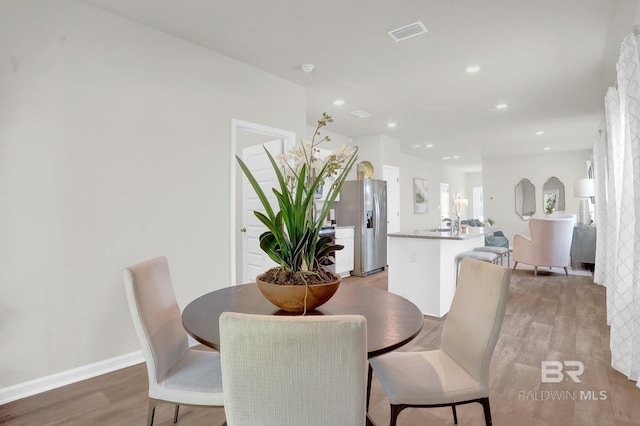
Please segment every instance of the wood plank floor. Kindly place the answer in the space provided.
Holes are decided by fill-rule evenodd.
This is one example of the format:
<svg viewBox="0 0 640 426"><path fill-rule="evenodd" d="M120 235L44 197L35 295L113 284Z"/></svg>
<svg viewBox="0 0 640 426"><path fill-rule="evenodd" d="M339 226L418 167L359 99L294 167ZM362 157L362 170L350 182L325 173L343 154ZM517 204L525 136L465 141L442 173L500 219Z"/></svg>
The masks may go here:
<svg viewBox="0 0 640 426"><path fill-rule="evenodd" d="M535 425L618 426L640 425L640 388L610 367L609 329L606 323L605 288L593 284L590 276L565 276L561 273L543 271L535 278L531 271L517 270L513 273L505 319L491 367L491 404L495 426ZM132 367L0 406L0 425L145 425L147 405L147 376L144 364ZM567 361L576 360L584 362L585 370L580 377L582 384L567 380L559 384L541 383L541 360ZM399 415L399 425L453 425L451 410L447 408L425 409L408 408ZM424 327L419 336L400 350L426 350L439 348L443 319L426 317ZM224 409L182 407L178 425L221 425L224 421ZM388 401L374 376L370 414L379 425L389 424ZM459 425L484 425L480 404L472 404L458 408ZM383 272L364 278L352 277L345 280L352 284L387 289L387 274ZM156 411L156 425L172 425L173 407L163 403ZM603 395L606 399L586 399L587 395L599 397Z"/></svg>

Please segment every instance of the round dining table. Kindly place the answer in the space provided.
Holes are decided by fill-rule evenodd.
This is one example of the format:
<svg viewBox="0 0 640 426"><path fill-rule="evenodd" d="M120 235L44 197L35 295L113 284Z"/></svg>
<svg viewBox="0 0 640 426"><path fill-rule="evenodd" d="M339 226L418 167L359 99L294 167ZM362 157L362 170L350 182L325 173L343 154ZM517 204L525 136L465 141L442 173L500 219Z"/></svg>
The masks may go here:
<svg viewBox="0 0 640 426"><path fill-rule="evenodd" d="M355 314L365 316L367 323L367 349L369 358L397 349L413 339L422 329L424 317L418 307L405 298L381 289L342 283L333 297L323 305L316 309L307 313L307 315L346 315ZM211 292L199 297L188 304L183 311L182 320L185 330L198 342L215 349L220 350L219 317L223 311L267 315L297 315L282 310L269 302L260 292L256 283L231 286Z"/></svg>

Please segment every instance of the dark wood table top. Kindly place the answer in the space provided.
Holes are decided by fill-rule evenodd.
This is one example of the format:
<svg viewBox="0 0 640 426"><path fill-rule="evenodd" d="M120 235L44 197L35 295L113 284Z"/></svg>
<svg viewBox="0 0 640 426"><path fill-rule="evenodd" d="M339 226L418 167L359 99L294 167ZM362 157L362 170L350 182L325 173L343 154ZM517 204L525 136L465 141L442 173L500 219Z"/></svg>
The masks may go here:
<svg viewBox="0 0 640 426"><path fill-rule="evenodd" d="M359 314L367 319L367 334L368 356L373 357L394 350L410 341L421 331L423 324L423 314L413 303L404 298L381 289L351 285L342 283L334 296L326 303L317 309L306 314L309 315L340 315ZM267 315L293 315L274 306L261 294L256 284L245 284L225 288L206 294L194 300L185 307L182 316L183 326L190 335L199 342L213 348L218 349L220 340L218 323L220 314L226 311Z"/></svg>

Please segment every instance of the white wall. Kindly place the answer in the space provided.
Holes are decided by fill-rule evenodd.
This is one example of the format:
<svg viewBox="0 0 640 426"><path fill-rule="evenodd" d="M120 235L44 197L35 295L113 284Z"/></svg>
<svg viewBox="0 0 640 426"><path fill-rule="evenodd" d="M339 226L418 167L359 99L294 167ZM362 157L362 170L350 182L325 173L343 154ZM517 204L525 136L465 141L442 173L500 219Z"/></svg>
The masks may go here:
<svg viewBox="0 0 640 426"><path fill-rule="evenodd" d="M317 148L334 151L346 146L358 145L355 139L331 131L332 124L328 122L327 126L320 129L320 136L316 136L316 142L321 140L326 136L330 137L330 141L321 141ZM298 136L298 141L301 139L307 139L312 137L316 128L315 123L313 126L307 125L305 133ZM347 176L347 180L356 179L356 167L355 165ZM362 161L362 152L359 151L357 163ZM321 117L317 117L319 120Z"/></svg>
<svg viewBox="0 0 640 426"><path fill-rule="evenodd" d="M354 139L359 147L360 156L359 161L368 160L374 165L374 174L373 178L382 179L382 165L388 165L398 167L400 172L400 211L401 219L400 232L410 232L416 229L434 228L440 226L439 187L441 182L450 184L450 188L453 193L465 191L465 177L464 173L407 154L401 151L399 140L383 135L371 135ZM429 186L428 198L429 204L428 214L414 214L413 178L427 179Z"/></svg>
<svg viewBox="0 0 640 426"><path fill-rule="evenodd" d="M534 217L545 217L542 202L543 195L542 191L544 183L552 176L556 177L565 185L565 205L567 214L578 214L579 201L573 196L573 180L586 177L586 161L590 159L591 151L587 150L546 154L525 157L485 159L483 165L484 217L496 220L495 226L503 229L511 243L516 232L529 235L528 222L521 219L515 212L515 187L523 177L529 179L535 187L536 203L536 212Z"/></svg>
<svg viewBox="0 0 640 426"><path fill-rule="evenodd" d="M231 118L236 118L302 133L306 130L305 89L231 59L72 0L3 0L0 4L0 230L2 242L0 249L0 388L138 350L123 291L122 268L157 255L168 256L180 307L203 293L229 285L229 191Z"/></svg>
<svg viewBox="0 0 640 426"><path fill-rule="evenodd" d="M330 141L325 141L321 142L318 148L333 150L338 149L346 145L355 145L356 141L352 138L331 131L332 123L328 123L327 126L320 129L320 136L315 137L317 142L326 136L330 137ZM307 139L312 137L314 132L316 129L316 124L306 126L305 134L298 135L298 139ZM317 117L319 120L321 117Z"/></svg>
<svg viewBox="0 0 640 426"><path fill-rule="evenodd" d="M0 363L2 388L138 350L122 288L122 268L157 255L169 256L177 298L182 306L203 293L229 285L229 225L230 121L236 118L296 132L299 137L307 137L304 89L231 59L72 0L3 0L0 4L0 233L3 242L0 248ZM400 167L402 231L439 225L439 182L451 183L451 193L466 194L464 174L401 153L396 140L380 135L353 141L361 146L360 160L370 160L376 166L376 179L381 177L382 163ZM542 183L554 174L566 184L568 211L577 212L577 202L572 197L572 180L583 175L586 152L543 156L538 158L489 160L484 163L485 213L510 233L526 231L526 224L514 214L512 189L523 176L535 183L540 203ZM430 209L427 215L413 215L412 184L414 176L430 180Z"/></svg>
<svg viewBox="0 0 640 426"><path fill-rule="evenodd" d="M441 182L445 183L449 183L450 198L449 209L451 219L455 219L453 200L459 193L461 198L468 199L468 206L462 206L460 212L461 219L466 219L471 218L473 212L471 198L472 200L472 192L467 192L467 177L466 173L462 173L452 167L443 167L443 173Z"/></svg>

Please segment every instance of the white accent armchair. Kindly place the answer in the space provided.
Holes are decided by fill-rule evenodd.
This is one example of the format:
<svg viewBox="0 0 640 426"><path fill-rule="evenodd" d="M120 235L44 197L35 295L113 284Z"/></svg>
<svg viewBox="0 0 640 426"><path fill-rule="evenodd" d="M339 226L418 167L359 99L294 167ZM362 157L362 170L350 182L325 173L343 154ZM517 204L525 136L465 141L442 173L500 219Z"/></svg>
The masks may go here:
<svg viewBox="0 0 640 426"><path fill-rule="evenodd" d="M230 426L282 426L289 425L322 426L329 425L364 426L366 413L367 357L366 318L356 315L305 316L267 316L225 312L220 317L220 342L226 418Z"/></svg>
<svg viewBox="0 0 640 426"><path fill-rule="evenodd" d="M568 275L567 267L570 261L570 254L575 222L575 215L552 215L548 218L534 218L529 221L530 237L519 234L515 234L513 242L514 271L519 262L534 266L534 275L537 275L538 266L549 267L564 267L565 274Z"/></svg>
<svg viewBox="0 0 640 426"><path fill-rule="evenodd" d="M219 352L193 350L189 347L187 334L182 325L180 310L177 303L171 281L167 259L163 257L158 257L124 269L124 284L132 320L142 348L147 367L149 383L149 404L147 425L153 425L156 404L166 402L176 405L174 423L177 423L179 405L209 406L223 406L223 401L220 356Z"/></svg>

